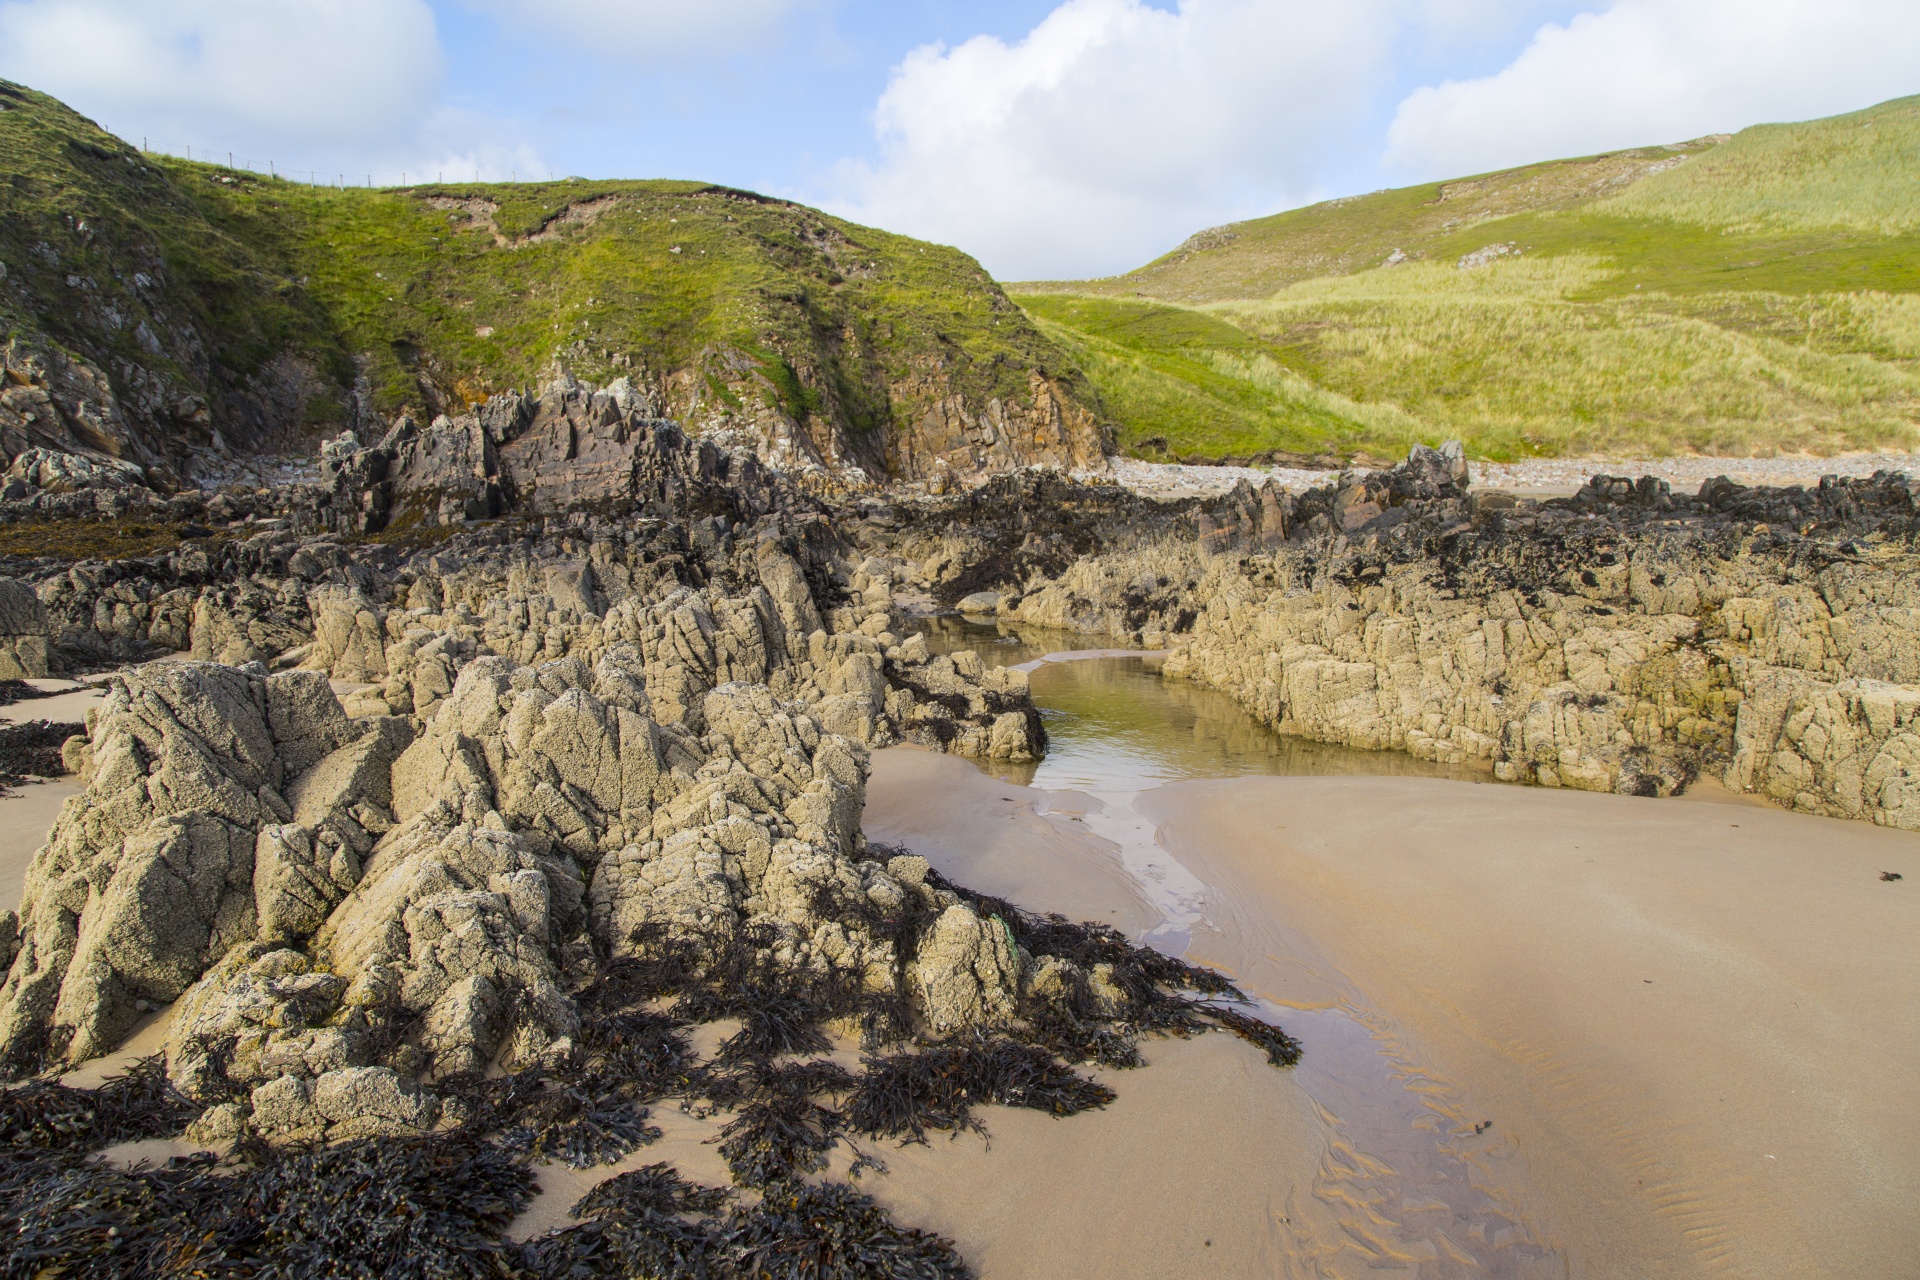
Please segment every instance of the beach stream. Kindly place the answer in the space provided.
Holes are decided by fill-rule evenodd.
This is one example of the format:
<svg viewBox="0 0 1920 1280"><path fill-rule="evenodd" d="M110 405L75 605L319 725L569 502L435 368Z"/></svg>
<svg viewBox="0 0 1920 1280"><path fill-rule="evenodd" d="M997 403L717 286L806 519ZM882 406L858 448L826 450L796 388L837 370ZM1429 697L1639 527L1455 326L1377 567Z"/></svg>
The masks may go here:
<svg viewBox="0 0 1920 1280"><path fill-rule="evenodd" d="M1285 1252L1289 1272L1304 1276L1403 1274L1426 1278L1559 1276L1567 1269L1554 1244L1506 1192L1524 1175L1510 1146L1480 1133L1450 1086L1384 1018L1354 994L1306 1003L1263 985L1272 965L1258 975L1232 974L1255 1002L1257 1015L1282 1025L1305 1045L1295 1076L1312 1099L1329 1136L1310 1205L1291 1205L1279 1228L1292 1237ZM1086 638L939 616L921 626L931 652L974 650L988 665L1026 669L1050 740L1044 759L1035 764L979 763L997 777L1068 798L1089 830L1116 846L1120 862L1161 920L1135 941L1187 958L1197 935L1220 940L1235 928L1231 913L1218 912L1216 892L1161 845L1157 826L1135 806L1145 793L1181 780L1259 775L1390 775L1493 783L1486 771L1423 762L1401 753L1362 751L1276 734L1218 691L1160 677L1158 654L1087 648ZM1269 957L1283 967L1314 951L1303 938L1294 957ZM1314 986L1343 985L1323 970Z"/></svg>

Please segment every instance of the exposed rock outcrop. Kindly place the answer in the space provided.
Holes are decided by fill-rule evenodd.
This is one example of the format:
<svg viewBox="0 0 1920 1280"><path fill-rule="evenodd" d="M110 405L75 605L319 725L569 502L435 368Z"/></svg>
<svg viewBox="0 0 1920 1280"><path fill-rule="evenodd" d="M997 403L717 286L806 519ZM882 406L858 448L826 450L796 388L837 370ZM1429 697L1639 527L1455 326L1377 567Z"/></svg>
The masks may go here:
<svg viewBox="0 0 1920 1280"><path fill-rule="evenodd" d="M0 1051L14 1067L83 1060L111 1049L143 1010L178 998L167 1041L169 1077L184 1094L212 1107L200 1129L330 1141L431 1127L439 1102L412 1082L535 1065L571 1054L581 1018L571 991L649 938L681 937L714 954L749 943L782 973L833 977L916 1001L930 1027L947 1032L1004 1025L1019 1002L1020 959L1004 923L982 920L905 859L896 877L859 836L867 753L761 683L718 684L669 722L653 717L642 651L623 642L589 665L573 656L530 667L496 655L466 662L416 738L404 719L349 720L321 676L189 663L155 663L119 678L91 725L88 791L71 802L29 873L17 956L0 997ZM926 914L925 941L875 929L911 903Z"/></svg>
<svg viewBox="0 0 1920 1280"><path fill-rule="evenodd" d="M48 622L46 609L32 588L13 578L0 578L0 679L23 679L49 676L51 670L47 638Z"/></svg>
<svg viewBox="0 0 1920 1280"><path fill-rule="evenodd" d="M1913 826L1912 708L1920 691L1919 509L1905 477L1825 481L1815 489L1753 490L1718 479L1686 498L1659 481L1597 477L1575 497L1543 503L1469 491L1459 450L1416 448L1403 466L1350 475L1300 495L1244 484L1216 501L1160 505L1097 486L997 483L1007 507L980 498L896 504L895 528L864 530L862 540L917 568L949 600L986 588L999 595L999 617L1172 648L1167 675L1216 685L1283 732L1458 764L1482 764L1509 781L1669 795L1703 770L1802 810Z"/></svg>
<svg viewBox="0 0 1920 1280"><path fill-rule="evenodd" d="M0 996L0 1059L17 1064L45 1058L81 1061L112 1048L145 1008L175 999L214 961L257 933L255 850L263 827L295 817L284 790L368 727L347 720L321 677L192 664L157 664L118 680L91 720L87 792L68 801L48 841L29 867L20 918L20 947Z"/></svg>

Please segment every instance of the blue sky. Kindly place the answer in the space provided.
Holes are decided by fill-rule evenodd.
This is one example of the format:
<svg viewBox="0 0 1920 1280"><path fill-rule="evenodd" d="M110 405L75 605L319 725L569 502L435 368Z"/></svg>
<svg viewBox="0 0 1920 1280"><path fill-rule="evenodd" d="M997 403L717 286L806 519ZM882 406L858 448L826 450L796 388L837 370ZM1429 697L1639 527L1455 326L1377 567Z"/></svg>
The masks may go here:
<svg viewBox="0 0 1920 1280"><path fill-rule="evenodd" d="M696 177L803 199L852 218L967 248L1003 279L1100 275L1136 266L1203 227L1381 186L1852 109L1920 90L1920 6L1908 0L925 0L0 0L0 74L57 94L129 139L356 181L562 175Z"/></svg>

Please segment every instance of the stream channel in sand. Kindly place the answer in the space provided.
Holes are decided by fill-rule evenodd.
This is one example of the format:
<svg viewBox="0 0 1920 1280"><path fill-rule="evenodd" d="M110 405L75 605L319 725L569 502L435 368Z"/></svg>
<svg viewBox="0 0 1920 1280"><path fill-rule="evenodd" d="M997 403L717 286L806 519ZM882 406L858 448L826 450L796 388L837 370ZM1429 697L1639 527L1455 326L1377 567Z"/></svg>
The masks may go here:
<svg viewBox="0 0 1920 1280"><path fill-rule="evenodd" d="M1362 751L1272 733L1220 692L1160 678L1158 656L1085 648L1085 639L1025 629L1004 635L999 627L944 616L929 620L922 632L934 653L971 648L990 664L1027 669L1049 736L1049 750L1037 765L990 764L991 773L1042 791L1090 796L1099 803L1077 816L1095 835L1113 844L1120 862L1159 921L1135 939L1177 957L1188 956L1195 929L1216 929L1207 916L1209 887L1159 843L1157 825L1134 806L1143 793L1183 780L1251 776L1414 776L1492 782L1490 772L1427 763L1400 753ZM1426 1266L1426 1273L1501 1276L1562 1273L1558 1266L1539 1267L1553 1254L1513 1207L1491 1197L1449 1139L1457 1121L1430 1105L1439 1083L1375 1035L1352 1008L1283 1008L1254 990L1259 1016L1283 1025L1307 1047L1295 1075L1335 1134L1315 1192L1370 1269ZM1292 1246L1316 1255L1339 1254L1346 1241L1295 1239Z"/></svg>
<svg viewBox="0 0 1920 1280"><path fill-rule="evenodd" d="M985 1274L1186 1274L1675 1277L1919 1276L1920 1145L1915 897L1875 869L1920 871L1920 837L1760 807L1702 781L1690 799L1654 801L1506 786L1482 772L1277 736L1219 692L1161 678L1153 657L1086 650L1086 640L939 617L923 624L929 648L1029 669L1051 742L1040 764L987 766L992 778L968 784L957 760L903 748L877 754L866 825L870 837L905 844L974 886L1032 907L1109 920L1151 946L1225 970L1306 1048L1288 1083L1309 1099L1315 1154L1222 1150L1229 1171L1187 1158L1216 1199L1278 1183L1258 1246L1186 1261L1168 1257L1024 1263L1012 1242L968 1241ZM991 832L1011 801L1066 834L1014 846ZM1101 877L1095 847L1124 872L1133 903ZM1126 1073L1107 1073L1128 1105Z"/></svg>

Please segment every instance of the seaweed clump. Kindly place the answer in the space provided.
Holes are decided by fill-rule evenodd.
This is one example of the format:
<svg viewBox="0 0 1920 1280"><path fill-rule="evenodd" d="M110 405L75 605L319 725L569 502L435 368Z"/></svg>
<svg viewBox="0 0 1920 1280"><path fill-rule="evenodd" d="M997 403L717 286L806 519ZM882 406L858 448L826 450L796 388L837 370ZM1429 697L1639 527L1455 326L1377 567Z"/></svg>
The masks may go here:
<svg viewBox="0 0 1920 1280"><path fill-rule="evenodd" d="M1058 1118L1105 1106L1116 1098L1113 1090L1062 1065L1047 1048L1001 1036L990 1039L934 1046L918 1051L868 1059L848 1103L847 1121L852 1130L872 1136L924 1142L927 1129L984 1132L984 1127L972 1113L974 1105L989 1103L1046 1111Z"/></svg>
<svg viewBox="0 0 1920 1280"><path fill-rule="evenodd" d="M377 1277L416 1280L515 1274L501 1232L532 1195L532 1172L497 1146L461 1136L364 1140L318 1150L278 1152L253 1143L224 1165L212 1154L175 1158L159 1169L118 1169L66 1150L10 1160L0 1178L0 1275L88 1278L217 1276L237 1280L292 1280L296 1277Z"/></svg>
<svg viewBox="0 0 1920 1280"><path fill-rule="evenodd" d="M0 788L18 786L33 778L49 778L63 776L67 771L61 748L69 738L85 732L83 725L42 720L0 725Z"/></svg>
<svg viewBox="0 0 1920 1280"><path fill-rule="evenodd" d="M35 1153L94 1151L118 1143L179 1134L202 1110L179 1094L168 1082L162 1056L144 1058L92 1090L35 1080L0 1092L0 1149L15 1157Z"/></svg>
<svg viewBox="0 0 1920 1280"><path fill-rule="evenodd" d="M787 1183L770 1190L752 1205L738 1203L730 1190L688 1183L666 1164L657 1164L623 1174L590 1191L570 1211L580 1222L526 1243L520 1254L525 1271L543 1277L705 1276L718 1280L964 1280L972 1274L949 1239L895 1223L871 1198L843 1183Z"/></svg>

